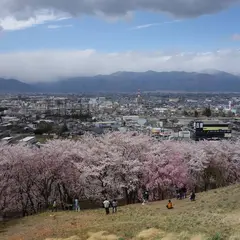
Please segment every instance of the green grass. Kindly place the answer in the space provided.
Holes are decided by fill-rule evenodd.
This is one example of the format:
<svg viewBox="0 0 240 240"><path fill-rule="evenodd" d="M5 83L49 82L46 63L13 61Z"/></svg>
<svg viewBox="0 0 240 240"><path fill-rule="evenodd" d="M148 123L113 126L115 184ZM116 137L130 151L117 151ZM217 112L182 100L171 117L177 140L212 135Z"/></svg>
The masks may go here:
<svg viewBox="0 0 240 240"><path fill-rule="evenodd" d="M126 206L119 208L119 212L115 215L105 216L104 209L84 211L79 213L71 212L61 212L54 214L50 212L28 217L10 222L6 225L0 227L0 240L40 240L50 238L77 240L131 240L139 239L154 240L160 239L168 240L240 240L240 185L230 187L211 191L205 193L197 194L197 202L191 202L187 199L181 201L173 200L174 206L173 210L166 210L166 201L150 203L144 206L140 204Z"/></svg>

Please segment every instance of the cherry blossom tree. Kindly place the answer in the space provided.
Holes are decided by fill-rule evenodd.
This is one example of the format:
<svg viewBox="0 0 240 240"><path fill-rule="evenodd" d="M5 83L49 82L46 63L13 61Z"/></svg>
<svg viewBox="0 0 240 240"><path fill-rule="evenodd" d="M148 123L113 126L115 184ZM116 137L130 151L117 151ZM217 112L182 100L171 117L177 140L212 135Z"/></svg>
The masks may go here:
<svg viewBox="0 0 240 240"><path fill-rule="evenodd" d="M145 183L148 188L152 190L154 199L164 199L164 193L171 191L173 186L179 186L177 187L184 186L188 181L188 171L187 166L184 161L183 156L179 151L172 147L172 143L168 144L162 143L154 143L151 150L147 160L144 167L144 177Z"/></svg>
<svg viewBox="0 0 240 240"><path fill-rule="evenodd" d="M151 154L151 149L152 139L145 135L141 134L137 134L129 133L125 134L115 133L110 135L106 137L113 147L115 145L115 151L118 153L119 157L115 163L115 186L119 186L123 193L127 203L133 203L138 200L139 191L141 191L144 184L143 176L145 163L149 154Z"/></svg>
<svg viewBox="0 0 240 240"><path fill-rule="evenodd" d="M13 164L12 166L11 160L8 153L11 149L9 146L4 145L0 145L0 214L1 212L3 216L7 210L8 212L10 209L11 204L14 199L14 186L12 178L13 171L12 170Z"/></svg>
<svg viewBox="0 0 240 240"><path fill-rule="evenodd" d="M14 211L24 215L33 214L48 208L53 201L57 200L59 207L64 208L66 204L73 202L74 198L99 202L104 198L114 198L125 199L126 203L134 203L141 200L143 189L149 190L151 199L156 200L171 196L175 186L181 187L186 185L189 189L196 188L203 190L230 185L240 181L240 142L221 141L215 142L183 142L169 141L159 142L144 134L132 133L119 133L115 132L96 137L88 135L84 136L79 141L65 140L51 140L39 148L25 146L20 144L12 145L0 145L0 214L4 215Z"/></svg>

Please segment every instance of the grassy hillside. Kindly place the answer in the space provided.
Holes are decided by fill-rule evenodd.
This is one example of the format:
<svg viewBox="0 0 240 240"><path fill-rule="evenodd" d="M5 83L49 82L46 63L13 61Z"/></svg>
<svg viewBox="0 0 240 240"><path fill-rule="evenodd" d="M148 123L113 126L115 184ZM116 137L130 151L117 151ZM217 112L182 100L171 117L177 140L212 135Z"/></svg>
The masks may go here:
<svg viewBox="0 0 240 240"><path fill-rule="evenodd" d="M198 193L196 202L189 202L188 199L181 201L174 200L174 210L167 210L166 205L167 201L151 203L144 206L140 204L123 207L121 207L116 215L112 215L106 216L103 209L88 211L83 211L79 213L72 212L46 213L10 222L1 226L0 233L0 239L13 240L39 240L46 239L51 240L55 239L74 240L117 240L138 239L155 240L159 239L166 240L216 240L223 239L236 240L240 239L240 185L236 185L228 188L219 189L199 194Z"/></svg>

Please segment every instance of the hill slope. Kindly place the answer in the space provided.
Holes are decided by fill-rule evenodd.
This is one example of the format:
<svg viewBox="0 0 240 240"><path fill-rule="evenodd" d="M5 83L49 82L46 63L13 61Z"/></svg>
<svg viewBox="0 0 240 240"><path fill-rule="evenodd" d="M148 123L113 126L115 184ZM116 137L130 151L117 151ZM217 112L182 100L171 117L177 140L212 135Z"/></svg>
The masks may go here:
<svg viewBox="0 0 240 240"><path fill-rule="evenodd" d="M209 73L209 71L201 73L177 72L160 72L148 71L146 72L119 72L109 75L99 75L92 77L82 77L70 78L54 82L48 83L28 84L20 82L16 80L10 80L0 79L0 92L26 92L65 93L79 93L112 92L136 92L139 88L142 91L173 91L177 92L181 91L190 92L240 92L240 77L225 72L217 71Z"/></svg>
<svg viewBox="0 0 240 240"><path fill-rule="evenodd" d="M82 77L72 78L49 84L43 84L37 85L44 91L60 92L64 93L69 92L73 93L80 92L136 92L139 88L142 91L179 91L202 92L240 92L240 77L224 72L219 72L212 74L204 73L172 72L160 72L148 71L146 72L119 72L109 75L100 75L92 77Z"/></svg>
<svg viewBox="0 0 240 240"><path fill-rule="evenodd" d="M64 238L70 240L117 240L138 239L155 240L159 239L166 240L213 240L235 240L240 239L240 206L239 202L240 196L240 185L236 185L228 188L219 189L200 194L197 194L197 202L189 202L188 199L180 201L174 200L174 210L166 210L166 201L151 203L148 205L143 206L139 204L121 207L116 215L105 216L103 209L88 211L84 211L79 213L71 212L60 212L55 214L47 213L29 217L8 223L4 227L0 233L0 239L13 240L21 239L28 240L35 240L55 238ZM222 234L217 238L213 238L217 233ZM106 235L101 231L107 231ZM95 234L89 234L90 231Z"/></svg>
<svg viewBox="0 0 240 240"><path fill-rule="evenodd" d="M27 93L34 92L36 89L32 86L28 84L24 83L14 79L6 79L0 78L0 93Z"/></svg>

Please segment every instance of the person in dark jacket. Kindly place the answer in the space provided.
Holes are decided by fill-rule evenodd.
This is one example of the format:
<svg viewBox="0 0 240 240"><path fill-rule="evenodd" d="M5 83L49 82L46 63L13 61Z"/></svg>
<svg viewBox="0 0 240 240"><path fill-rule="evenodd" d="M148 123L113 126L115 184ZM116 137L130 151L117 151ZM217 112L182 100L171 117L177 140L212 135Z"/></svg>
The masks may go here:
<svg viewBox="0 0 240 240"><path fill-rule="evenodd" d="M176 194L177 200L180 200L180 190L177 186L176 190Z"/></svg>
<svg viewBox="0 0 240 240"><path fill-rule="evenodd" d="M193 201L195 201L196 196L194 191L192 191L190 196L190 200Z"/></svg>
<svg viewBox="0 0 240 240"><path fill-rule="evenodd" d="M112 204L112 212L115 213L117 212L117 206L118 204L116 200L115 199L113 200L111 206Z"/></svg>
<svg viewBox="0 0 240 240"><path fill-rule="evenodd" d="M143 192L143 205L148 202L149 198L149 192L147 190Z"/></svg>
<svg viewBox="0 0 240 240"><path fill-rule="evenodd" d="M185 199L187 196L187 189L185 185L182 189L182 195L184 196L181 196Z"/></svg>

